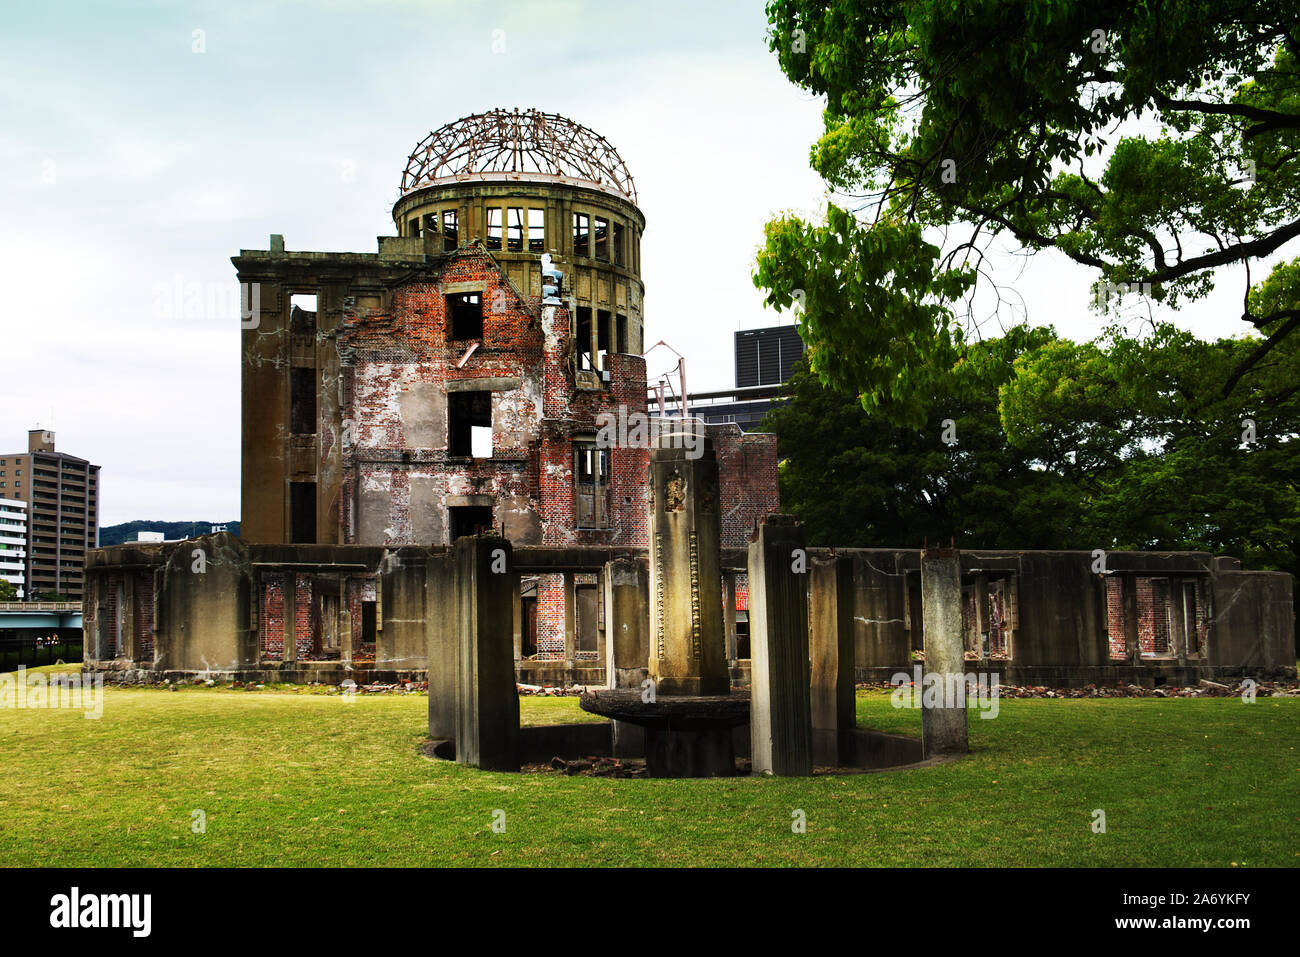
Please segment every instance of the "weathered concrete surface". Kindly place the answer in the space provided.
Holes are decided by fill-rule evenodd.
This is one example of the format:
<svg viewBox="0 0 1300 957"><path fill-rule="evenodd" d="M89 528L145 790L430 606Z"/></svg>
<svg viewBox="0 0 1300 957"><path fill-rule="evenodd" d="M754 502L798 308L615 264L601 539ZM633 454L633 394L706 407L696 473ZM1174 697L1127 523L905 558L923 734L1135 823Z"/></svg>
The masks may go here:
<svg viewBox="0 0 1300 957"><path fill-rule="evenodd" d="M725 695L730 688L722 615L718 467L710 440L697 434L684 441L682 431L661 435L651 453L649 466L652 502L650 517L650 636L649 673L660 695ZM694 443L700 453L697 457L688 445Z"/></svg>
<svg viewBox="0 0 1300 957"><path fill-rule="evenodd" d="M852 730L856 724L852 561L832 556L818 556L809 558L809 633L811 664L811 709L813 730L837 732ZM841 738L836 734L814 735L815 758L818 764L833 765L841 763L837 748L827 745L837 745Z"/></svg>
<svg viewBox="0 0 1300 957"><path fill-rule="evenodd" d="M810 690L807 557L803 529L791 516L771 515L759 526L757 538L749 547L749 574L752 672L751 749L754 773L768 772L785 776L811 775L813 766Z"/></svg>
<svg viewBox="0 0 1300 957"><path fill-rule="evenodd" d="M519 736L519 706L515 680L512 639L514 572L510 565L511 544L505 539L483 536L459 538L454 548L454 563L459 605L457 612L459 638L456 761L495 771L518 771L520 763Z"/></svg>
<svg viewBox="0 0 1300 957"><path fill-rule="evenodd" d="M383 616L376 644L376 668L403 670L427 663L429 642L426 625L429 616L426 605L429 553L421 549L409 547L387 553L380 567Z"/></svg>
<svg viewBox="0 0 1300 957"><path fill-rule="evenodd" d="M1208 639L1208 653L1211 664L1222 668L1239 669L1243 674L1270 673L1295 663L1294 631L1295 627L1292 576L1282 572L1256 572L1222 571L1213 579L1215 616Z"/></svg>
<svg viewBox="0 0 1300 957"><path fill-rule="evenodd" d="M257 652L250 627L249 604L251 585L248 555L239 538L227 532L190 540L170 550L161 571L160 599L155 612L155 669L189 671L232 670L257 664Z"/></svg>
<svg viewBox="0 0 1300 957"><path fill-rule="evenodd" d="M429 736L436 740L455 741L458 726L460 677L459 668L460 642L459 588L455 576L457 565L452 554L430 557L426 584L428 617L426 621Z"/></svg>
<svg viewBox="0 0 1300 957"><path fill-rule="evenodd" d="M960 560L956 550L936 550L921 555L921 572L925 659L922 695L922 735L925 757L968 751L968 722L965 698L965 666L963 648L961 571Z"/></svg>
<svg viewBox="0 0 1300 957"><path fill-rule="evenodd" d="M646 566L634 559L617 559L606 564L603 578L605 587L607 684L611 688L640 688L648 673L649 584Z"/></svg>

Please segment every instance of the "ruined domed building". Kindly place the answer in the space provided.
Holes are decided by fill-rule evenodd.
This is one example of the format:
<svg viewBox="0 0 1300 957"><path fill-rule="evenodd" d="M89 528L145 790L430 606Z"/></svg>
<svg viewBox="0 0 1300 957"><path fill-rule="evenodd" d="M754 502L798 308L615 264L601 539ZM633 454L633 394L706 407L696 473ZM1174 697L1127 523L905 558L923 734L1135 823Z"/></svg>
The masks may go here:
<svg viewBox="0 0 1300 957"><path fill-rule="evenodd" d="M499 110L458 120L429 134L408 157L393 215L398 236L380 238L378 253L287 252L278 236L267 250L243 250L233 261L248 296L242 372L242 539L252 543L446 546L460 535L494 530L518 545L646 546L647 448L598 443L599 417L621 422L647 414L641 243L645 225L631 174L613 146L596 133L556 114ZM594 574L528 576L520 595L521 658L596 660L601 601ZM712 428L722 464L727 543L742 545L756 520L777 508L775 443L771 435L744 435L734 426ZM338 657L338 636L318 634L333 610L319 608L322 582L304 573L296 583L297 601L308 609L298 659ZM356 658L375 654L365 617L374 581L357 575L348 582ZM263 654L272 658L284 639L279 610L288 593L288 581L268 589L264 605Z"/></svg>
<svg viewBox="0 0 1300 957"><path fill-rule="evenodd" d="M113 546L86 555L84 619L86 662L106 670L296 681L422 677L475 681L480 669L465 649L487 649L496 671L526 682L639 685L652 653L650 611L666 600L650 559L647 411L646 322L640 253L646 224L630 172L612 145L590 130L554 114L499 110L450 123L425 137L408 157L392 212L396 229L370 253L290 251L281 236L232 258L243 290L241 537L221 533L181 542ZM1285 573L1243 570L1235 558L1192 552L967 550L946 600L969 669L1012 683L1183 683L1234 675L1295 675L1292 582ZM786 600L807 600L813 683L835 703L815 727L852 726L852 684L907 674L926 646L920 541L872 548L809 548L793 564L807 576L782 586ZM699 504L720 527L723 629L731 677L749 677L747 544L757 524L778 508L775 438L729 425L707 425L719 471L718 495ZM499 570L467 563L489 540L455 540L484 531L504 557ZM763 602L776 593L754 580ZM485 590L484 575L508 572ZM430 695L431 710L454 697Z"/></svg>

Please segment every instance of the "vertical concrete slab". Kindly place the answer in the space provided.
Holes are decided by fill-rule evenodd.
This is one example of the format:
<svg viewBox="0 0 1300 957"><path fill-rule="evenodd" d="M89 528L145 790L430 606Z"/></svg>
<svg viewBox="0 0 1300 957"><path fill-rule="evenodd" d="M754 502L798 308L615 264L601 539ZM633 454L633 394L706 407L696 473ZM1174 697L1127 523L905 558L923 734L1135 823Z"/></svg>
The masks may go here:
<svg viewBox="0 0 1300 957"><path fill-rule="evenodd" d="M611 688L640 688L648 675L649 585L647 568L635 559L617 559L605 565L604 574L606 621L606 663L607 685ZM615 719L613 723L613 752L616 757L639 758L645 755L645 728Z"/></svg>
<svg viewBox="0 0 1300 957"><path fill-rule="evenodd" d="M960 559L956 549L932 549L922 553L921 568L925 660L921 695L923 751L926 757L942 754L968 751L968 730L964 683L965 665L963 652L962 601Z"/></svg>
<svg viewBox="0 0 1300 957"><path fill-rule="evenodd" d="M809 629L811 668L811 710L815 755L819 763L840 765L839 735L856 727L854 630L853 609L854 597L852 560L833 557L816 559L809 566Z"/></svg>
<svg viewBox="0 0 1300 957"><path fill-rule="evenodd" d="M651 508L650 513L650 631L649 672L660 695L726 695L731 690L723 629L718 464L712 444L697 424L688 420L669 433L660 435L650 455Z"/></svg>
<svg viewBox="0 0 1300 957"><path fill-rule="evenodd" d="M610 688L639 688L648 673L649 588L646 568L636 559L617 559L605 565L606 651L607 683Z"/></svg>
<svg viewBox="0 0 1300 957"><path fill-rule="evenodd" d="M427 633L427 569L428 553L422 549L407 547L387 552L380 566L380 588L383 620L376 647L376 666L383 669L406 670L417 669L426 662L428 638Z"/></svg>
<svg viewBox="0 0 1300 957"><path fill-rule="evenodd" d="M1133 574L1125 574L1122 578L1122 607L1124 623L1125 646L1127 661L1131 664L1137 664L1141 661L1139 623L1140 614L1137 597L1137 576Z"/></svg>
<svg viewBox="0 0 1300 957"><path fill-rule="evenodd" d="M807 561L803 529L791 515L769 515L759 527L756 541L749 544L748 563L751 633L751 759L753 772L789 776L811 775L813 769L810 688Z"/></svg>
<svg viewBox="0 0 1300 957"><path fill-rule="evenodd" d="M459 597L456 579L456 564L450 555L443 553L431 557L427 564L426 630L427 638L428 718L429 737L437 741L456 741L459 711L459 656L460 648L459 625Z"/></svg>
<svg viewBox="0 0 1300 957"><path fill-rule="evenodd" d="M519 708L512 647L514 573L509 540L487 536L471 536L458 539L453 549L458 598L459 692L457 707L456 761L488 770L519 771Z"/></svg>

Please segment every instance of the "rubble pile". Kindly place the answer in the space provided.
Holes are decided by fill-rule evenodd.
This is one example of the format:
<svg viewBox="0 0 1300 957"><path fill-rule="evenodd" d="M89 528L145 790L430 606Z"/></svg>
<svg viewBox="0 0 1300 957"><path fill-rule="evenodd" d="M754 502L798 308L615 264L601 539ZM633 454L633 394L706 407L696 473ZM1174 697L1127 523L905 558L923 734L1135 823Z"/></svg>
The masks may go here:
<svg viewBox="0 0 1300 957"><path fill-rule="evenodd" d="M1079 688L1035 686L996 685L998 696L1004 698L1054 698L1067 699L1090 698L1165 698L1238 697L1249 694L1259 697L1300 697L1300 684L1295 681L1244 681L1235 679L1229 684L1201 678L1195 686L1157 686L1148 688L1133 684L1102 686L1092 683ZM856 689L892 692L897 686L886 682L858 683Z"/></svg>

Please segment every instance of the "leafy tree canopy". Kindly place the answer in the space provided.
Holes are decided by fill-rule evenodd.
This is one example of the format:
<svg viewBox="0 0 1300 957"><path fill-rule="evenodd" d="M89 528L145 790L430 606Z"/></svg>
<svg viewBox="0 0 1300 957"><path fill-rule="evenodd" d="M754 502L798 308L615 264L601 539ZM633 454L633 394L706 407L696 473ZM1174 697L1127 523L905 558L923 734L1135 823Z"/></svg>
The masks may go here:
<svg viewBox="0 0 1300 957"><path fill-rule="evenodd" d="M823 225L783 216L768 225L754 280L778 309L799 303L812 368L824 382L855 392L868 409L883 406L913 426L924 419L924 396L942 376L970 331L973 292L990 284L985 255L991 241L1008 237L1030 254L1050 248L1095 271L1098 309L1111 309L1132 288L1170 306L1207 295L1224 266L1259 263L1300 234L1300 49L1295 4L1286 0L1183 0L1163 3L1056 0L770 0L770 46L792 82L826 98L825 133L811 151L812 165L833 189L856 198L852 211L830 203ZM1300 324L1300 259L1278 266L1264 282L1247 286L1242 317L1262 336L1213 382L1198 383L1201 399L1226 395ZM958 322L952 305L964 296L968 322ZM943 247L923 238L943 226Z"/></svg>

